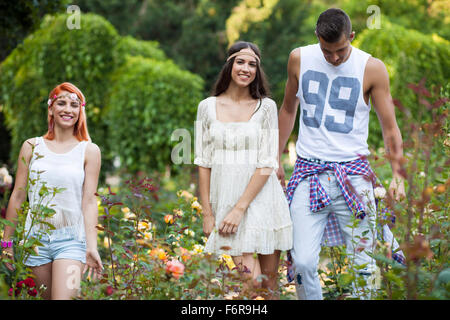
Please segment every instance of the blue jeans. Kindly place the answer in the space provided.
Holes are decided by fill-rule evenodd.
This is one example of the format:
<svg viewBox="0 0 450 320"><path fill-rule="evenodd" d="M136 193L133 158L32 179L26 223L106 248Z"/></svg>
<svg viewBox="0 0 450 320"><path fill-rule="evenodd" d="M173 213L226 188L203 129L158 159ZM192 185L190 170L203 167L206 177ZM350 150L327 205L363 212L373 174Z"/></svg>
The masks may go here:
<svg viewBox="0 0 450 320"><path fill-rule="evenodd" d="M318 212L310 212L310 184L308 178L299 183L294 193L290 208L291 216L293 223L293 248L291 252L296 274L300 274L303 292L298 292L299 298L314 300L323 300L319 276L317 271L322 238L329 214L334 211L337 218L346 243L346 249L349 261L353 260L354 265L368 264L365 268L360 270L360 274L372 275L375 271L376 267L374 259L367 255L367 251L371 252L376 242L376 231L375 226L376 214L374 196L372 184L361 176L349 175L350 182L365 204L367 216L362 220L357 219L357 226L351 227L354 214L350 210L339 187L333 171L326 171L319 175L320 182L331 199L331 204ZM359 241L363 236L367 241Z"/></svg>
<svg viewBox="0 0 450 320"><path fill-rule="evenodd" d="M71 228L63 228L55 230L49 234L43 234L40 240L43 246L38 246L38 255L36 256L30 255L24 263L26 265L32 267L40 266L51 262L58 259L67 259L81 261L82 263L86 263L86 240L77 240L66 231Z"/></svg>

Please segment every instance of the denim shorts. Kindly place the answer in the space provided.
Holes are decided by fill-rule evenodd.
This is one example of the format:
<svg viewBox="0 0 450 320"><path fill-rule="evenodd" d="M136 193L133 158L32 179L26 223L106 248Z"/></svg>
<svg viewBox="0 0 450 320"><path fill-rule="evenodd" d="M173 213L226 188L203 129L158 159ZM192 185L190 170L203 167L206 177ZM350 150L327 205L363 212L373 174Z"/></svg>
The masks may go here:
<svg viewBox="0 0 450 320"><path fill-rule="evenodd" d="M40 241L43 246L38 246L38 255L30 255L24 264L27 266L32 267L40 266L51 262L58 259L67 259L81 261L82 263L86 263L86 240L78 240L73 236L64 232L61 229L53 231L52 234L43 234Z"/></svg>

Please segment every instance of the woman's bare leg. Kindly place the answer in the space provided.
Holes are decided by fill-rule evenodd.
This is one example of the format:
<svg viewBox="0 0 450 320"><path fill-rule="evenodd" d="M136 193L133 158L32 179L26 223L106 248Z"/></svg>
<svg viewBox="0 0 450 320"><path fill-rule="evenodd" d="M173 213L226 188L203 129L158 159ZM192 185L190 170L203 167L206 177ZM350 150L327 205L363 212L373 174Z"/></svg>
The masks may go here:
<svg viewBox="0 0 450 320"><path fill-rule="evenodd" d="M51 296L52 300L69 300L77 296L80 285L81 279L81 275L84 265L82 262L74 260L66 259L58 259L53 262L52 279L52 294Z"/></svg>
<svg viewBox="0 0 450 320"><path fill-rule="evenodd" d="M268 255L259 255L259 260L262 274L267 276L263 278L262 287L268 289L268 294L267 299L279 299L278 284L278 269L281 251L277 250L272 254Z"/></svg>
<svg viewBox="0 0 450 320"><path fill-rule="evenodd" d="M239 269L242 272L244 281L243 288L243 293L246 293L250 291L255 291L261 287L261 282L258 281L258 278L261 274L261 269L260 265L259 260L255 258L253 253L245 253L241 256L236 256L232 257L235 264ZM256 297L258 295L254 292L252 292L251 295Z"/></svg>
<svg viewBox="0 0 450 320"><path fill-rule="evenodd" d="M43 291L42 296L45 300L50 300L51 296L52 282L52 264L51 262L40 266L32 267L31 268L32 272L35 277L34 279L36 284L37 289L39 289L43 284L46 288L47 289Z"/></svg>

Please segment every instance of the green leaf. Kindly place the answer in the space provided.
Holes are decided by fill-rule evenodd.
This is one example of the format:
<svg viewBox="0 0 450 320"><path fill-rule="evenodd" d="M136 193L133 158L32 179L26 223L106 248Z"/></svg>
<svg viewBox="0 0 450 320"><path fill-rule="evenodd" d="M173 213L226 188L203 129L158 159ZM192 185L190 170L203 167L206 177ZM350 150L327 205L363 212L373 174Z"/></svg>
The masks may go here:
<svg viewBox="0 0 450 320"><path fill-rule="evenodd" d="M440 282L446 284L450 283L450 268L448 268L442 271L441 272L438 277L438 282Z"/></svg>
<svg viewBox="0 0 450 320"><path fill-rule="evenodd" d="M3 224L13 228L15 228L15 224L12 222L8 220L1 218L0 219L0 224Z"/></svg>
<svg viewBox="0 0 450 320"><path fill-rule="evenodd" d="M338 280L338 284L342 287L345 287L352 283L355 279L355 276L351 274L347 273L342 273L344 274L339 274L337 280Z"/></svg>

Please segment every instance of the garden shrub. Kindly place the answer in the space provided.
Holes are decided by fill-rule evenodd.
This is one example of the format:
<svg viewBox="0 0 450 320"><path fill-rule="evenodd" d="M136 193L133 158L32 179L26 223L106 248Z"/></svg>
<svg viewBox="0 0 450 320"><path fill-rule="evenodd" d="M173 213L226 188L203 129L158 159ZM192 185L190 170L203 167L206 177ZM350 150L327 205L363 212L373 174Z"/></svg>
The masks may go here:
<svg viewBox="0 0 450 320"><path fill-rule="evenodd" d="M426 35L414 30L409 30L403 27L391 23L385 18L382 25L382 29L365 29L354 42L355 46L369 53L374 57L382 60L386 66L390 77L390 85L392 97L410 108L411 114L417 120L417 111L421 106L414 93L406 85L410 83L418 83L422 78L426 78L428 87L445 86L450 76L450 42L436 35ZM377 147L381 146L381 129L376 115L372 112L370 124L369 146ZM405 123L403 114L397 111L397 118L401 131ZM425 119L430 120L429 114Z"/></svg>
<svg viewBox="0 0 450 320"><path fill-rule="evenodd" d="M82 16L80 29L67 29L66 20L68 16L64 14L56 16L46 16L39 30L28 36L11 54L0 66L0 103L3 104L6 124L11 133L11 160L15 162L23 141L31 137L44 134L47 128L47 113L46 113L48 94L57 84L67 81L73 83L81 89L87 100L86 110L89 130L93 141L103 147L104 131L102 121L105 93L110 85L108 77L114 66L113 53L119 39L117 32L108 21L99 16L88 14Z"/></svg>
<svg viewBox="0 0 450 320"><path fill-rule="evenodd" d="M139 40L134 38L130 36L124 36L126 37L121 37L115 50L115 55L117 56L117 60L123 62L119 64L125 63L126 56L142 56L146 58L152 58L156 60L167 60L166 54L159 48L159 44L155 41L151 41Z"/></svg>
<svg viewBox="0 0 450 320"><path fill-rule="evenodd" d="M122 166L130 172L157 170L161 171L165 170L166 166L172 164L171 157L171 149L177 142L170 142L171 133L176 129L183 128L189 130L192 138L197 106L202 97L203 81L200 77L180 69L170 61L158 61L141 57L128 57L126 62L113 76L113 85L108 105L106 122L109 128L108 141L114 154L120 157Z"/></svg>
<svg viewBox="0 0 450 320"><path fill-rule="evenodd" d="M22 45L18 46L0 66L0 103L3 107L7 128L12 132L10 161L15 164L22 142L28 138L44 134L47 127L47 117L46 113L48 94L57 84L67 81L75 84L82 90L87 100L86 109L89 131L92 139L102 150L102 175L112 170L113 154L110 147L121 145L121 149L114 148L116 155L120 154L127 164L139 159L140 163L134 164L129 168L164 169L163 163L170 164L170 152L169 143L171 131L176 128L193 128L197 103L202 99L199 93L204 84L200 78L182 70L168 59L155 41L140 41L129 36L120 37L114 27L102 17L94 14L82 14L80 21L80 29L69 29L65 23L69 15L63 14L56 16L46 16L39 30L27 37ZM134 131L141 132L147 131L145 142L134 139L141 134L128 135ZM124 114L131 106L135 110L131 113ZM106 108L107 104L112 114L107 116ZM116 140L125 141L125 149L123 143L118 144ZM137 108L136 102L145 108ZM128 115L133 115L133 120L129 119ZM133 142L139 141L140 145Z"/></svg>

